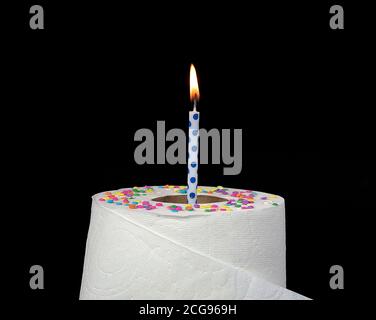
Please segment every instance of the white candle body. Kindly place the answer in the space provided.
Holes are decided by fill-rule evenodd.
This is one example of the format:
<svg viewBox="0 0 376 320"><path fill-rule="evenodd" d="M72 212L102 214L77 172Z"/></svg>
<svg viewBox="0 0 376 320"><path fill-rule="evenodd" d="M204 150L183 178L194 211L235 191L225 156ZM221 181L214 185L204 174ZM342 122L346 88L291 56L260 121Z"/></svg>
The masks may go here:
<svg viewBox="0 0 376 320"><path fill-rule="evenodd" d="M189 114L189 132L188 155L188 180L187 199L189 204L195 204L197 199L197 192L198 174L197 176L198 168L199 141L199 112L195 111L191 111Z"/></svg>

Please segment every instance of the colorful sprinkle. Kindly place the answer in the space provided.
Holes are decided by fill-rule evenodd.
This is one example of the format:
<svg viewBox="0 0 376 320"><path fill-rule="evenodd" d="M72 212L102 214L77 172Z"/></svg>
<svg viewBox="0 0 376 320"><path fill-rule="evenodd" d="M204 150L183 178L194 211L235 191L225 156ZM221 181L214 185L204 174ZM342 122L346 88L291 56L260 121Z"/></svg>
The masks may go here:
<svg viewBox="0 0 376 320"><path fill-rule="evenodd" d="M215 187L197 187L197 194L215 194L219 196L223 196L227 201L209 204L187 204L183 205L173 204L164 204L161 202L154 202L152 199L154 194L160 189L166 190L172 194L187 194L187 186L169 185L162 186L149 186L129 188L111 192L110 191L104 192L98 200L105 203L118 206L123 206L130 209L153 210L163 208L167 208L170 212L177 213L184 211L189 212L216 212L220 213L243 210L251 210L257 207L275 207L280 205L277 200L278 196L261 194L251 190L232 190L221 186ZM196 183L196 179L191 176L190 183ZM193 198L197 195L193 192L188 195ZM192 162L192 166L197 165Z"/></svg>

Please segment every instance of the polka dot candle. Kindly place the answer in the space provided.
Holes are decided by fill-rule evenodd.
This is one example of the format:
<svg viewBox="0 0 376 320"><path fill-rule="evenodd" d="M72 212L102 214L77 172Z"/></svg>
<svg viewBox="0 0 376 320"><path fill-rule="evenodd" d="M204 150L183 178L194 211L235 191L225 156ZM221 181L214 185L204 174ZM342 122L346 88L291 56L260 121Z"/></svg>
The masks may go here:
<svg viewBox="0 0 376 320"><path fill-rule="evenodd" d="M199 112L195 111L191 111L189 114L189 132L188 155L188 180L187 185L188 183L187 198L189 204L195 204L197 199L198 167L199 140Z"/></svg>
<svg viewBox="0 0 376 320"><path fill-rule="evenodd" d="M188 162L187 200L188 204L196 204L197 200L198 166L199 140L199 112L196 111L196 107L199 99L199 93L196 70L193 65L191 65L190 72L190 97L193 104L193 111L189 112L189 131L188 154Z"/></svg>

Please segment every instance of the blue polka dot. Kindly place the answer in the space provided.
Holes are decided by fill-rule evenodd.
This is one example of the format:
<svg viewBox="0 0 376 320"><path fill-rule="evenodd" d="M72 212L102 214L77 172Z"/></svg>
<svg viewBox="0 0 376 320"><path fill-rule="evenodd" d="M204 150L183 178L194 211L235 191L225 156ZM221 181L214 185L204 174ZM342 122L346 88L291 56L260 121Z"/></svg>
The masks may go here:
<svg viewBox="0 0 376 320"><path fill-rule="evenodd" d="M199 116L198 114L194 114L193 117L194 120L198 120Z"/></svg>
<svg viewBox="0 0 376 320"><path fill-rule="evenodd" d="M193 130L192 133L194 136L197 136L198 132L198 130Z"/></svg>
<svg viewBox="0 0 376 320"><path fill-rule="evenodd" d="M195 196L195 192L194 194L193 192L189 194L189 195L192 200Z"/></svg>
<svg viewBox="0 0 376 320"><path fill-rule="evenodd" d="M197 151L197 146L192 146L192 151L195 152Z"/></svg>
<svg viewBox="0 0 376 320"><path fill-rule="evenodd" d="M196 182L196 178L195 177L191 177L190 180L191 183L195 183Z"/></svg>
<svg viewBox="0 0 376 320"><path fill-rule="evenodd" d="M189 120L189 127L191 127L191 122Z"/></svg>
<svg viewBox="0 0 376 320"><path fill-rule="evenodd" d="M194 168L196 167L196 163L194 161L192 164L191 162L191 167Z"/></svg>

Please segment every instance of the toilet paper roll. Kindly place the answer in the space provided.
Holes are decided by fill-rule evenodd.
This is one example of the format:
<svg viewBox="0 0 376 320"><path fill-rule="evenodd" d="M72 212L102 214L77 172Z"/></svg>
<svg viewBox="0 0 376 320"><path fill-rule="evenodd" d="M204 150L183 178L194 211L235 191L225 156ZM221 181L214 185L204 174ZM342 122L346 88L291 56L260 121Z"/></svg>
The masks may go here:
<svg viewBox="0 0 376 320"><path fill-rule="evenodd" d="M93 196L91 220L86 249L80 299L305 299L301 295L285 289L286 276L285 261L285 223L283 198L274 198L279 206L271 206L261 201L269 195L259 193L254 202L254 208L248 210L218 211L212 212L168 213L166 207L150 210L141 208L132 210L125 206L117 206L112 203L100 201L106 195L103 193ZM150 200L157 195L166 194L165 190L158 190L146 196Z"/></svg>

